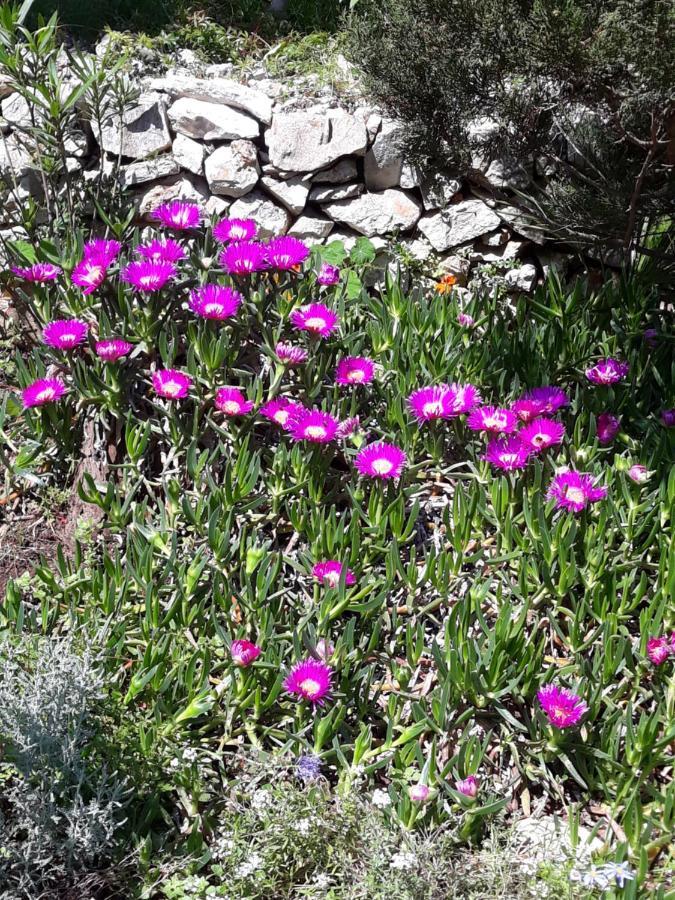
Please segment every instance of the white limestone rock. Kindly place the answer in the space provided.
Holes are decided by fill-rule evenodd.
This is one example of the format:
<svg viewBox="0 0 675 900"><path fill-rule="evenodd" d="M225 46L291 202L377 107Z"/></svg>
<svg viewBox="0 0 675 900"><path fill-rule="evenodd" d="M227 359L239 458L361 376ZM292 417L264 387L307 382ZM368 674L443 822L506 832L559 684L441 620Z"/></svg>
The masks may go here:
<svg viewBox="0 0 675 900"><path fill-rule="evenodd" d="M180 167L195 174L200 175L203 173L204 163L207 153L206 149L204 145L183 134L178 134L173 142L172 149L173 156Z"/></svg>
<svg viewBox="0 0 675 900"><path fill-rule="evenodd" d="M234 141L228 145L217 148L205 161L205 175L212 193L236 198L241 197L253 189L258 182L260 173L255 145L248 141Z"/></svg>
<svg viewBox="0 0 675 900"><path fill-rule="evenodd" d="M300 214L304 208L310 191L310 184L301 177L296 176L286 180L277 179L271 176L264 176L261 180L264 187L274 198L278 200L294 215Z"/></svg>
<svg viewBox="0 0 675 900"><path fill-rule="evenodd" d="M140 161L121 168L120 175L120 182L124 190L134 185L150 182L179 173L181 167L171 154L166 154L152 159Z"/></svg>
<svg viewBox="0 0 675 900"><path fill-rule="evenodd" d="M329 219L325 217L317 215L306 214L299 217L290 228L288 232L290 234L303 239L312 239L316 240L326 238L332 231L334 227L334 223Z"/></svg>
<svg viewBox="0 0 675 900"><path fill-rule="evenodd" d="M272 101L265 93L227 78L214 77L210 78L200 78L174 73L161 77L150 80L151 89L164 92L175 98L188 98L193 100L225 105L246 112L264 124L269 124L272 119Z"/></svg>
<svg viewBox="0 0 675 900"><path fill-rule="evenodd" d="M402 190L388 189L379 193L364 193L358 198L332 202L324 207L324 211L334 220L345 224L364 235L370 237L396 231L408 231L416 225L422 213L421 206L416 199Z"/></svg>
<svg viewBox="0 0 675 900"><path fill-rule="evenodd" d="M536 222L517 208L509 205L499 205L496 210L499 218L511 226L514 231L539 245L543 245L546 240L546 235L544 229L536 224Z"/></svg>
<svg viewBox="0 0 675 900"><path fill-rule="evenodd" d="M419 229L437 251L442 252L465 243L493 230L500 225L500 219L487 205L477 198L472 198L449 206L440 212L425 216L419 222Z"/></svg>
<svg viewBox="0 0 675 900"><path fill-rule="evenodd" d="M461 182L443 173L436 173L422 180L421 189L424 207L427 211L439 209L448 205L452 199L461 189Z"/></svg>
<svg viewBox="0 0 675 900"><path fill-rule="evenodd" d="M180 97L168 110L168 116L174 131L195 138L208 141L215 140L255 139L259 136L260 126L256 119L239 110L224 105Z"/></svg>
<svg viewBox="0 0 675 900"><path fill-rule="evenodd" d="M352 181L357 178L358 173L356 160L351 158L346 158L339 161L332 166L316 173L312 178L312 182L316 184L341 184Z"/></svg>
<svg viewBox="0 0 675 900"><path fill-rule="evenodd" d="M164 99L159 93L147 93L140 96L135 104L126 109L121 120L114 114L103 123L101 131L97 138L102 149L109 153L135 159L144 159L170 149L171 145L171 137Z"/></svg>
<svg viewBox="0 0 675 900"><path fill-rule="evenodd" d="M273 236L286 233L291 223L292 219L288 211L283 207L277 204L266 194L259 190L255 190L235 201L230 208L229 215L233 218L251 218L258 224L258 237L263 240Z"/></svg>
<svg viewBox="0 0 675 900"><path fill-rule="evenodd" d="M365 186L361 183L355 183L331 186L317 185L312 188L309 194L310 202L322 204L340 200L351 199L359 196L365 191Z"/></svg>
<svg viewBox="0 0 675 900"><path fill-rule="evenodd" d="M364 155L367 144L367 132L362 120L341 109L324 110L316 107L308 110L292 112L276 112L271 126L266 132L265 137L271 163L281 170L292 172L313 172L331 165L343 156Z"/></svg>
<svg viewBox="0 0 675 900"><path fill-rule="evenodd" d="M537 283L537 270L534 265L528 263L517 269L510 270L505 277L505 282L509 289L527 292L533 291Z"/></svg>
<svg viewBox="0 0 675 900"><path fill-rule="evenodd" d="M182 200L195 203L204 208L209 195L205 182L201 179L191 179L187 177L174 176L173 178L155 184L141 195L139 205L139 214L146 219L160 205L176 200Z"/></svg>
<svg viewBox="0 0 675 900"><path fill-rule="evenodd" d="M404 162L403 155L403 127L400 122L390 119L384 119L372 145L366 154L364 162L364 180L368 189L375 191L399 186Z"/></svg>

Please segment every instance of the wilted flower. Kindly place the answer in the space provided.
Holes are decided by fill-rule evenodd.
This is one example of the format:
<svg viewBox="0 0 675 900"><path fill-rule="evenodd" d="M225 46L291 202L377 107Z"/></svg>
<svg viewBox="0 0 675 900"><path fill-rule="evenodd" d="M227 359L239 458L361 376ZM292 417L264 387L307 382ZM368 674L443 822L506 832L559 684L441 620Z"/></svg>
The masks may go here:
<svg viewBox="0 0 675 900"><path fill-rule="evenodd" d="M587 704L577 695L565 688L560 688L553 684L547 684L537 692L537 697L545 714L552 725L557 728L562 729L576 725L587 710Z"/></svg>
<svg viewBox="0 0 675 900"><path fill-rule="evenodd" d="M37 283L45 283L57 279L63 270L58 266L50 263L37 263L27 267L12 266L11 271L16 275L26 281Z"/></svg>
<svg viewBox="0 0 675 900"><path fill-rule="evenodd" d="M348 357L339 361L337 366L335 380L338 385L347 385L368 384L373 380L374 374L374 362L368 358L362 357Z"/></svg>
<svg viewBox="0 0 675 900"><path fill-rule="evenodd" d="M227 246L220 254L219 260L224 269L230 274L239 275L247 275L266 270L268 263L266 249L262 243L251 241L235 241Z"/></svg>
<svg viewBox="0 0 675 900"><path fill-rule="evenodd" d="M340 271L338 267L330 265L324 262L321 266L316 278L318 284L326 286L331 286L337 284L340 279Z"/></svg>
<svg viewBox="0 0 675 900"><path fill-rule="evenodd" d="M458 324L464 327L470 328L474 326L475 322L472 316L463 312L459 312L457 316L457 320Z"/></svg>
<svg viewBox="0 0 675 900"><path fill-rule="evenodd" d="M323 304L310 304L299 309L293 311L290 316L290 320L293 326L300 330L308 331L323 338L327 337L337 328L338 322L338 318L336 314Z"/></svg>
<svg viewBox="0 0 675 900"><path fill-rule="evenodd" d="M647 643L647 653L648 657L653 664L658 666L664 663L668 658L673 650L667 637L650 638Z"/></svg>
<svg viewBox="0 0 675 900"><path fill-rule="evenodd" d="M343 439L349 436L359 429L360 425L360 421L358 416L348 418L339 424L336 433L336 437Z"/></svg>
<svg viewBox="0 0 675 900"><path fill-rule="evenodd" d="M663 410L660 417L663 425L670 428L675 426L675 408L673 409Z"/></svg>
<svg viewBox="0 0 675 900"><path fill-rule="evenodd" d="M283 397L269 402L260 407L259 412L264 417L286 429L289 428L294 417L306 409L301 404L290 401Z"/></svg>
<svg viewBox="0 0 675 900"><path fill-rule="evenodd" d="M165 285L176 273L176 267L171 263L159 260L144 260L130 263L121 274L121 280L133 285L137 290L148 292L155 292L161 290Z"/></svg>
<svg viewBox="0 0 675 900"><path fill-rule="evenodd" d="M85 260L94 259L101 263L106 268L116 261L121 249L121 244L118 240L104 239L95 239L84 244L83 251L83 257Z"/></svg>
<svg viewBox="0 0 675 900"><path fill-rule="evenodd" d="M596 384L603 385L609 385L617 382L623 379L626 375L629 369L628 363L611 358L607 358L600 361L594 366L587 369L585 373L588 380Z"/></svg>
<svg viewBox="0 0 675 900"><path fill-rule="evenodd" d="M408 398L409 405L413 414L420 422L446 418L451 415L451 402L453 398L450 394L449 385L441 384L421 388L413 392Z"/></svg>
<svg viewBox="0 0 675 900"><path fill-rule="evenodd" d="M152 213L152 217L166 227L176 230L187 230L195 228L199 226L201 221L201 209L195 204L179 200L176 200L171 202L163 204Z"/></svg>
<svg viewBox="0 0 675 900"><path fill-rule="evenodd" d="M620 419L610 413L602 413L598 415L596 425L596 432L598 440L601 444L607 444L611 442L619 431L620 425Z"/></svg>
<svg viewBox="0 0 675 900"><path fill-rule="evenodd" d="M457 780L455 783L455 787L458 792L470 798L475 798L477 795L479 787L479 783L477 778L475 775L471 775L462 780Z"/></svg>
<svg viewBox="0 0 675 900"><path fill-rule="evenodd" d="M280 342L276 344L275 353L280 362L284 363L290 366L304 364L307 360L309 355L307 350L299 346L294 345L287 342Z"/></svg>
<svg viewBox="0 0 675 900"><path fill-rule="evenodd" d="M217 391L215 399L215 404L218 410L229 416L238 416L247 414L252 410L254 405L253 401L248 401L240 390L229 387L224 387Z"/></svg>
<svg viewBox="0 0 675 900"><path fill-rule="evenodd" d="M260 647L248 640L244 639L239 639L232 642L230 648L231 657L234 664L241 667L247 667L255 661L262 652Z"/></svg>
<svg viewBox="0 0 675 900"><path fill-rule="evenodd" d="M223 244L232 241L251 241L256 237L258 229L256 223L251 219L242 219L235 218L220 220L213 228L212 232L215 239Z"/></svg>
<svg viewBox="0 0 675 900"><path fill-rule="evenodd" d="M172 369L165 369L154 372L152 376L152 381L155 392L161 397L171 400L181 399L187 396L192 382L191 378L178 370Z"/></svg>
<svg viewBox="0 0 675 900"><path fill-rule="evenodd" d="M645 483L650 477L650 473L644 465L638 464L633 464L628 470L628 476L635 482L639 484Z"/></svg>
<svg viewBox="0 0 675 900"><path fill-rule="evenodd" d="M296 773L298 778L304 782L311 782L316 780L320 777L322 764L319 756L312 754L304 754L299 756L296 761Z"/></svg>
<svg viewBox="0 0 675 900"><path fill-rule="evenodd" d="M554 420L543 417L535 419L525 426L518 432L518 436L522 443L528 446L531 451L539 453L551 446L561 444L565 431L564 425Z"/></svg>
<svg viewBox="0 0 675 900"><path fill-rule="evenodd" d="M203 318L221 321L234 316L238 311L242 302L242 295L231 287L214 284L208 284L191 291L189 305L192 311Z"/></svg>
<svg viewBox="0 0 675 900"><path fill-rule="evenodd" d="M408 792L410 799L415 803L423 804L428 799L430 791L429 787L421 783L409 786Z"/></svg>
<svg viewBox="0 0 675 900"><path fill-rule="evenodd" d="M603 486L595 487L591 475L574 471L566 471L555 475L551 482L547 494L547 499L554 499L557 507L571 510L575 512L580 512L590 503L596 502L607 496L607 488Z"/></svg>
<svg viewBox="0 0 675 900"><path fill-rule="evenodd" d="M39 379L24 388L22 392L22 397L24 408L36 407L59 400L66 392L66 387L60 379L56 378L50 378L46 379Z"/></svg>
<svg viewBox="0 0 675 900"><path fill-rule="evenodd" d="M317 443L327 443L335 438L338 425L338 421L333 416L320 410L303 410L295 415L289 429L293 439L297 441L304 440Z"/></svg>
<svg viewBox="0 0 675 900"><path fill-rule="evenodd" d="M309 256L310 250L308 246L302 241L292 236L282 236L270 239L266 246L269 264L276 269L287 270L292 269L299 265Z"/></svg>
<svg viewBox="0 0 675 900"><path fill-rule="evenodd" d="M72 320L59 320L53 321L46 325L43 330L43 342L54 349L66 350L70 350L85 341L87 336L89 327L87 323L79 320L74 319Z"/></svg>
<svg viewBox="0 0 675 900"><path fill-rule="evenodd" d="M518 435L511 435L507 437L494 438L489 441L484 459L496 467L508 471L523 469L527 464L532 451L530 447L521 441Z"/></svg>
<svg viewBox="0 0 675 900"><path fill-rule="evenodd" d="M341 576L346 567L339 560L329 560L327 561L318 563L313 566L312 573L315 578L329 587L335 588L339 585ZM345 585L353 585L357 582L352 570L346 568Z"/></svg>
<svg viewBox="0 0 675 900"><path fill-rule="evenodd" d="M187 253L184 247L178 242L170 238L155 239L147 244L137 246L135 249L136 253L145 259L175 263L185 258Z"/></svg>
<svg viewBox="0 0 675 900"><path fill-rule="evenodd" d="M71 274L71 279L72 283L82 288L84 295L90 294L102 284L108 274L106 265L102 259L95 255L78 262L74 267Z"/></svg>
<svg viewBox="0 0 675 900"><path fill-rule="evenodd" d="M324 700L332 688L332 669L324 663L312 658L308 658L292 667L291 671L284 681L284 687L287 692L297 695L299 698L308 700L314 704L323 705Z"/></svg>
<svg viewBox="0 0 675 900"><path fill-rule="evenodd" d="M398 447L384 442L377 442L367 446L360 450L355 459L354 464L360 474L367 477L383 479L390 479L399 477L407 461L406 453Z"/></svg>
<svg viewBox="0 0 675 900"><path fill-rule="evenodd" d="M127 355L133 348L132 344L124 340L112 338L99 341L95 343L95 352L101 359L107 362L113 362Z"/></svg>
<svg viewBox="0 0 675 900"><path fill-rule="evenodd" d="M512 433L517 428L517 417L515 413L510 410L491 406L484 406L473 409L470 413L466 421L467 426L470 430L477 431L482 431L494 433Z"/></svg>

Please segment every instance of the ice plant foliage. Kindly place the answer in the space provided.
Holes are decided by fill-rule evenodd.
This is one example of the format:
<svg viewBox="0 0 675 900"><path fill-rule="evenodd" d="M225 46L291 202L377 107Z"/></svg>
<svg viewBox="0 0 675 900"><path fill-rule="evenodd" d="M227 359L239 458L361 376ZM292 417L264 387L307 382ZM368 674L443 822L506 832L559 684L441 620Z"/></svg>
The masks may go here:
<svg viewBox="0 0 675 900"><path fill-rule="evenodd" d="M314 565L312 571L312 575L319 581L330 587L338 587L341 576L346 567L339 560L328 560ZM352 571L347 568L345 578L345 584L350 586L356 584L356 579Z"/></svg>
<svg viewBox="0 0 675 900"><path fill-rule="evenodd" d="M307 331L320 337L325 338L335 331L338 325L338 316L330 309L322 304L309 304L309 305L293 311L290 316L290 320L293 326L300 330Z"/></svg>
<svg viewBox="0 0 675 900"><path fill-rule="evenodd" d="M333 416L320 410L301 410L294 416L289 429L294 441L307 441L315 443L327 443L335 438L339 422Z"/></svg>
<svg viewBox="0 0 675 900"><path fill-rule="evenodd" d="M208 284L191 291L189 306L192 311L203 318L215 320L224 320L236 315L242 303L242 295L231 287L214 284Z"/></svg>
<svg viewBox="0 0 675 900"><path fill-rule="evenodd" d="M275 354L280 362L290 366L303 364L307 361L309 354L307 350L299 346L291 344L287 342L278 342L275 348Z"/></svg>
<svg viewBox="0 0 675 900"><path fill-rule="evenodd" d="M215 240L224 243L243 241L251 241L256 237L258 229L256 223L251 219L246 219L234 218L232 219L224 219L215 224L212 231Z"/></svg>
<svg viewBox="0 0 675 900"><path fill-rule="evenodd" d="M292 236L282 236L271 239L266 246L268 262L270 266L276 269L285 270L293 269L302 264L309 255L310 251L309 247L299 239Z"/></svg>
<svg viewBox="0 0 675 900"><path fill-rule="evenodd" d="M542 708L549 721L555 728L562 729L571 727L577 724L588 709L587 705L580 697L569 690L549 683L537 692L537 697Z"/></svg>
<svg viewBox="0 0 675 900"><path fill-rule="evenodd" d="M499 408L492 406L482 406L471 411L466 421L467 427L471 430L505 434L512 433L517 428L517 417L515 413L510 410Z"/></svg>
<svg viewBox="0 0 675 900"><path fill-rule="evenodd" d="M80 320L72 319L74 320L55 320L46 325L43 331L43 340L45 344L53 348L66 351L71 350L86 340L89 328L88 324Z"/></svg>
<svg viewBox="0 0 675 900"><path fill-rule="evenodd" d="M152 214L152 217L165 227L179 231L195 229L201 224L201 209L195 204L179 200L176 200L159 206Z"/></svg>
<svg viewBox="0 0 675 900"><path fill-rule="evenodd" d="M46 379L39 379L28 385L22 392L23 407L27 408L38 407L59 400L66 392L66 386L59 378L48 378Z"/></svg>
<svg viewBox="0 0 675 900"><path fill-rule="evenodd" d="M247 414L252 410L254 405L253 401L248 401L240 390L229 387L224 387L217 391L215 399L215 404L217 408L227 416L239 416Z"/></svg>
<svg viewBox="0 0 675 900"><path fill-rule="evenodd" d="M348 357L339 361L337 367L335 380L338 385L350 385L367 384L373 381L374 375L374 365L373 361L365 357Z"/></svg>
<svg viewBox="0 0 675 900"><path fill-rule="evenodd" d="M192 383L191 378L182 372L174 369L165 369L154 372L152 376L153 387L158 396L171 400L183 399L187 396Z"/></svg>
<svg viewBox="0 0 675 900"><path fill-rule="evenodd" d="M566 471L555 475L550 484L547 495L547 499L555 501L557 507L572 511L576 513L580 512L590 504L605 498L608 490L605 486L596 487L590 474L573 471Z"/></svg>
<svg viewBox="0 0 675 900"><path fill-rule="evenodd" d="M607 358L600 361L595 365L587 369L585 373L588 380L599 385L610 385L619 382L627 375L629 368L628 364L622 361L612 358Z"/></svg>
<svg viewBox="0 0 675 900"><path fill-rule="evenodd" d="M121 339L112 338L95 342L95 351L98 357L107 362L114 362L129 354L133 348L133 344Z"/></svg>
<svg viewBox="0 0 675 900"><path fill-rule="evenodd" d="M59 266L49 263L37 263L27 267L12 266L11 271L17 276L28 282L37 283L46 283L57 279L63 271Z"/></svg>
<svg viewBox="0 0 675 900"><path fill-rule="evenodd" d="M354 462L356 468L362 476L372 478L384 480L398 478L406 465L407 459L405 452L397 446L383 442L376 442L365 447L359 451Z"/></svg>
<svg viewBox="0 0 675 900"><path fill-rule="evenodd" d="M230 653L233 663L238 666L244 668L249 666L259 657L262 652L261 648L247 639L239 639L232 641L230 648Z"/></svg>
<svg viewBox="0 0 675 900"><path fill-rule="evenodd" d="M176 263L182 260L187 256L187 252L183 246L176 240L169 238L155 239L148 243L136 247L136 253L144 259L155 261L162 261L172 263Z"/></svg>
<svg viewBox="0 0 675 900"><path fill-rule="evenodd" d="M220 255L219 260L223 268L232 275L248 275L263 271L268 267L268 260L266 248L262 243L253 241L236 241L227 245Z"/></svg>
<svg viewBox="0 0 675 900"><path fill-rule="evenodd" d="M561 444L565 433L565 429L563 424L555 420L540 416L522 427L518 433L518 437L533 453L539 453L553 446Z"/></svg>
<svg viewBox="0 0 675 900"><path fill-rule="evenodd" d="M489 441L484 459L497 468L507 471L519 470L526 466L532 452L531 448L516 435L512 435L505 437L494 438Z"/></svg>
<svg viewBox="0 0 675 900"><path fill-rule="evenodd" d="M176 273L175 265L169 262L158 260L145 260L130 263L122 272L121 279L142 292L156 292L162 289Z"/></svg>
<svg viewBox="0 0 675 900"><path fill-rule="evenodd" d="M333 671L330 666L321 661L309 658L292 667L284 682L284 688L287 692L295 695L300 699L309 701L315 705L323 705L332 688L332 679Z"/></svg>
<svg viewBox="0 0 675 900"><path fill-rule="evenodd" d="M332 286L338 284L340 280L340 269L337 267L324 262L321 266L316 278L317 283L324 286Z"/></svg>

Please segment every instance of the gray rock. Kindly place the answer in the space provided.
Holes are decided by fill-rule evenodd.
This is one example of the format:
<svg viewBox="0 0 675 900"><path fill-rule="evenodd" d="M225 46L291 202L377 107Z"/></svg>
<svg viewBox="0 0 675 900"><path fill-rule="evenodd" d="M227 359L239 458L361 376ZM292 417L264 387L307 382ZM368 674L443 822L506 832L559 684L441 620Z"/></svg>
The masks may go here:
<svg viewBox="0 0 675 900"><path fill-rule="evenodd" d="M401 241L400 244L407 254L415 260L423 262L429 259L433 253L433 249L429 243L423 238L409 238Z"/></svg>
<svg viewBox="0 0 675 900"><path fill-rule="evenodd" d="M255 145L248 141L240 140L218 148L205 160L205 175L212 193L236 198L241 197L253 189L259 179L260 171L257 158L257 151Z"/></svg>
<svg viewBox="0 0 675 900"><path fill-rule="evenodd" d="M260 191L256 190L235 201L230 208L229 215L234 218L252 218L258 225L258 237L264 239L287 232L292 220L291 216L285 208L272 201L269 196Z"/></svg>
<svg viewBox="0 0 675 900"><path fill-rule="evenodd" d="M470 269L470 261L466 258L453 254L445 256L438 259L438 272L441 274L452 274L460 278L464 279L468 276Z"/></svg>
<svg viewBox="0 0 675 900"><path fill-rule="evenodd" d="M442 208L448 205L451 201L454 195L460 191L461 187L461 182L443 173L436 173L422 180L421 189L424 207L428 211Z"/></svg>
<svg viewBox="0 0 675 900"><path fill-rule="evenodd" d="M478 244L474 252L469 255L472 262L496 263L498 262L509 261L516 259L523 247L527 246L527 242L513 240L499 246L493 247L489 247L482 243Z"/></svg>
<svg viewBox="0 0 675 900"><path fill-rule="evenodd" d="M309 192L309 185L303 178L296 176L286 180L282 180L269 176L264 176L261 180L264 187L274 198L278 200L292 213L296 215L302 212L305 206Z"/></svg>
<svg viewBox="0 0 675 900"><path fill-rule="evenodd" d="M187 177L177 176L156 184L140 196L139 213L142 217L146 217L160 205L176 200L183 200L199 204L203 208L209 196L205 182L201 179L192 180Z"/></svg>
<svg viewBox="0 0 675 900"><path fill-rule="evenodd" d="M104 122L98 140L103 150L116 155L120 154L135 159L144 159L171 148L171 138L164 100L160 94L150 93L141 96L134 105L124 111L121 122L116 115L109 118Z"/></svg>
<svg viewBox="0 0 675 900"><path fill-rule="evenodd" d="M319 185L312 187L309 196L310 202L319 203L325 203L339 200L350 199L360 196L365 189L363 183L357 183L338 185L332 187Z"/></svg>
<svg viewBox="0 0 675 900"><path fill-rule="evenodd" d="M508 230L498 230L492 234L483 236L481 240L484 245L492 248L501 246L508 242L509 238Z"/></svg>
<svg viewBox="0 0 675 900"><path fill-rule="evenodd" d="M544 229L538 226L534 220L527 216L521 211L515 207L506 205L501 205L495 209L500 219L504 221L512 227L514 231L540 245L544 244L546 240L546 235Z"/></svg>
<svg viewBox="0 0 675 900"><path fill-rule="evenodd" d="M527 292L531 292L537 284L537 270L535 266L531 264L526 264L517 269L511 270L505 275L505 281L508 287L512 290L518 290Z"/></svg>
<svg viewBox="0 0 675 900"><path fill-rule="evenodd" d="M334 227L334 223L329 219L322 216L306 214L298 218L291 227L288 232L290 234L300 238L321 239L328 237Z"/></svg>
<svg viewBox="0 0 675 900"><path fill-rule="evenodd" d="M246 112L264 124L269 124L272 119L272 100L260 91L226 78L210 78L206 79L178 74L171 74L161 78L153 79L150 83L151 89L164 92L175 98L189 98L193 100L225 105Z"/></svg>
<svg viewBox="0 0 675 900"><path fill-rule="evenodd" d="M399 189L388 189L380 193L364 193L358 198L333 202L324 207L325 212L334 220L346 224L362 234L370 237L398 230L407 231L414 227L421 215L421 205L410 195Z"/></svg>
<svg viewBox="0 0 675 900"><path fill-rule="evenodd" d="M11 93L3 99L1 104L2 114L5 120L11 125L22 128L30 127L31 123L31 115L29 105L27 101L20 93Z"/></svg>
<svg viewBox="0 0 675 900"><path fill-rule="evenodd" d="M367 144L367 134L364 122L341 109L322 110L316 108L298 112L277 112L265 136L271 163L282 170L296 172L313 172L331 165L343 156L364 154Z"/></svg>
<svg viewBox="0 0 675 900"><path fill-rule="evenodd" d="M493 159L484 174L486 180L491 186L504 189L523 189L527 187L531 180L529 175L523 166L515 160L505 159Z"/></svg>
<svg viewBox="0 0 675 900"><path fill-rule="evenodd" d="M259 123L255 119L243 112L224 105L187 98L180 98L168 109L168 116L174 130L189 137L205 140L233 140L258 138L260 129Z"/></svg>
<svg viewBox="0 0 675 900"><path fill-rule="evenodd" d="M346 158L339 161L329 168L320 171L315 174L312 179L312 183L329 184L340 184L354 180L358 175L356 160L348 158Z"/></svg>
<svg viewBox="0 0 675 900"><path fill-rule="evenodd" d="M172 148L173 156L180 167L198 175L203 173L204 162L206 155L206 149L204 145L183 134L178 134L173 142Z"/></svg>
<svg viewBox="0 0 675 900"><path fill-rule="evenodd" d="M411 163L404 162L402 167L400 180L399 183L403 189L413 189L422 186L423 176L419 169Z"/></svg>
<svg viewBox="0 0 675 900"><path fill-rule="evenodd" d="M427 238L435 249L440 252L445 251L494 230L500 223L499 217L484 203L475 197L447 207L441 212L425 216L419 222L419 229Z"/></svg>
<svg viewBox="0 0 675 900"><path fill-rule="evenodd" d="M366 185L369 190L381 190L399 186L404 162L402 149L403 145L403 128L400 122L389 119L384 119L371 147L366 154L364 162L364 177Z"/></svg>
<svg viewBox="0 0 675 900"><path fill-rule="evenodd" d="M225 215L230 207L230 203L223 198L218 196L212 195L208 200L205 206L206 215L210 217L221 217Z"/></svg>
<svg viewBox="0 0 675 900"><path fill-rule="evenodd" d="M0 174L5 175L10 175L16 178L20 178L27 174L33 166L31 155L26 148L23 141L19 141L16 135L10 135L0 141Z"/></svg>
<svg viewBox="0 0 675 900"><path fill-rule="evenodd" d="M0 99L3 99L11 95L14 91L13 79L9 75L5 74L0 74Z"/></svg>
<svg viewBox="0 0 675 900"><path fill-rule="evenodd" d="M153 181L176 174L180 171L180 166L170 153L153 159L137 162L121 168L120 175L120 182L123 188L128 188L134 185Z"/></svg>
<svg viewBox="0 0 675 900"><path fill-rule="evenodd" d="M334 241L339 241L344 245L346 252L351 252L360 236L357 232L346 229L334 228L326 242L328 244Z"/></svg>

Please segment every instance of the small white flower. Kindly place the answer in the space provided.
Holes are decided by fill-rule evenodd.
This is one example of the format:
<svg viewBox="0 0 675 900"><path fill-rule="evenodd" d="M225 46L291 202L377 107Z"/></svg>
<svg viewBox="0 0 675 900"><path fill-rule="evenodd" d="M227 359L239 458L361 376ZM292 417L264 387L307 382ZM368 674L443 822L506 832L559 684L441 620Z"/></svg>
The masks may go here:
<svg viewBox="0 0 675 900"><path fill-rule="evenodd" d="M319 873L314 876L313 883L317 888L325 890L330 886L332 882L332 878L326 873Z"/></svg>
<svg viewBox="0 0 675 900"><path fill-rule="evenodd" d="M239 866L236 872L237 877L242 878L247 878L258 869L259 869L262 863L262 858L260 854L253 852L248 859Z"/></svg>
<svg viewBox="0 0 675 900"><path fill-rule="evenodd" d="M391 800L387 792L378 788L374 790L371 801L373 805L380 809L385 809L391 805Z"/></svg>
<svg viewBox="0 0 675 900"><path fill-rule="evenodd" d="M193 748L188 747L184 749L182 754L184 762L188 763L192 763L196 761L198 756L198 752Z"/></svg>
<svg viewBox="0 0 675 900"><path fill-rule="evenodd" d="M307 818L303 818L294 823L293 826L294 830L301 834L306 836L310 832L311 828L311 821Z"/></svg>
<svg viewBox="0 0 675 900"><path fill-rule="evenodd" d="M417 861L416 856L412 853L404 851L400 851L392 856L390 863L390 867L397 870L410 870L416 867Z"/></svg>
<svg viewBox="0 0 675 900"><path fill-rule="evenodd" d="M251 806L257 813L261 813L267 810L270 798L269 794L265 789L260 789L255 791L251 799Z"/></svg>

